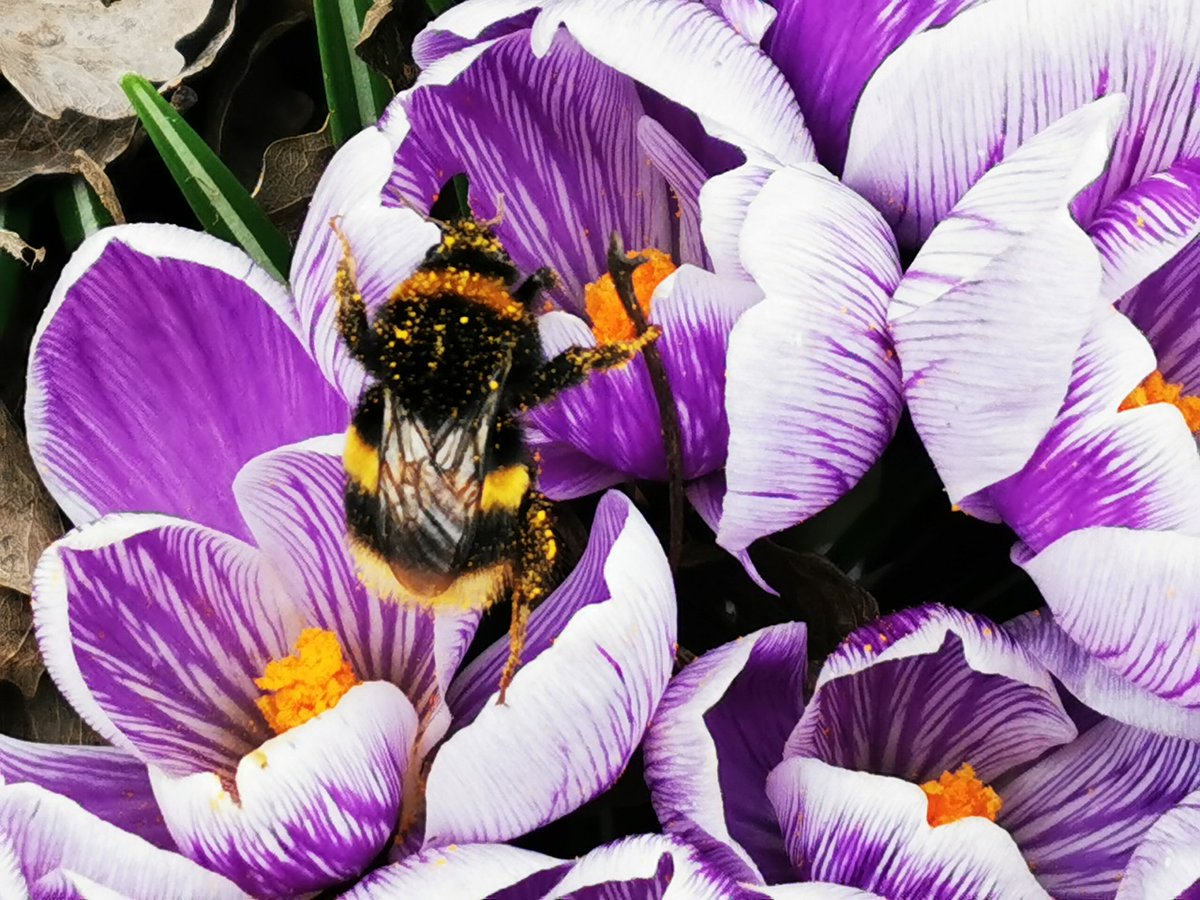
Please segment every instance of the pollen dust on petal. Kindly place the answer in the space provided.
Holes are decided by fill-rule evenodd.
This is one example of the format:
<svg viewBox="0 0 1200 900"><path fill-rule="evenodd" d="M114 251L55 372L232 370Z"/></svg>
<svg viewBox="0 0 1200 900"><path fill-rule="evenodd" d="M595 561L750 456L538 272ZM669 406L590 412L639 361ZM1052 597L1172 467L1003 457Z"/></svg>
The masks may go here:
<svg viewBox="0 0 1200 900"><path fill-rule="evenodd" d="M980 816L994 822L1003 803L996 791L978 779L972 766L965 763L955 772L944 771L939 779L926 782L920 786L927 796L928 802L927 821L934 827L951 823L967 817Z"/></svg>
<svg viewBox="0 0 1200 900"><path fill-rule="evenodd" d="M343 654L338 638L332 632L317 628L304 629L298 638L292 655L268 663L262 677L256 679L256 685L267 694L256 702L272 728L278 735L334 707L345 693L359 683Z"/></svg>
<svg viewBox="0 0 1200 900"><path fill-rule="evenodd" d="M592 324L593 332L600 343L631 339L635 337L635 327L625 310L617 293L611 275L606 274L585 287L585 307ZM652 294L657 286L677 269L668 254L656 249L650 248L626 254L629 260L641 255L647 261L632 272L635 296L644 314L649 317Z"/></svg>
<svg viewBox="0 0 1200 900"><path fill-rule="evenodd" d="M1119 410L1123 411L1156 403L1168 403L1180 410L1189 429L1194 433L1200 433L1200 397L1184 394L1183 384L1167 382L1160 370L1155 370L1136 388L1130 393L1120 405Z"/></svg>

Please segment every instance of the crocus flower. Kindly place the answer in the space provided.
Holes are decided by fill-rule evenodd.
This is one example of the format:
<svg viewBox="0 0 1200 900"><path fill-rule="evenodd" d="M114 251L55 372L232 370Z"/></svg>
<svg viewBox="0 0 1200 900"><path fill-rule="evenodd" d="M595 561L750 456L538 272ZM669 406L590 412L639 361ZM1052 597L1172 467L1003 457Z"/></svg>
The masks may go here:
<svg viewBox="0 0 1200 900"><path fill-rule="evenodd" d="M804 698L805 649L803 625L774 626L712 651L682 671L671 683L646 738L647 778L660 820L668 831L741 868L745 882L829 881L890 897L962 898L1113 897L1130 857L1158 818L1200 787L1200 743L1151 733L1098 715L1057 689L1048 671L1007 632L980 618L934 606L891 615L854 632L823 664L810 697Z"/></svg>
<svg viewBox="0 0 1200 900"><path fill-rule="evenodd" d="M321 335L310 347L330 378L352 397L361 385L326 325L332 313L330 283L340 249L327 223L337 215L365 277L362 294L372 306L412 267L413 232L430 228L411 208L426 210L451 176L465 171L475 215L500 218L495 228L519 266L528 271L549 263L560 277L540 327L547 352L624 334L631 327L606 276L609 234L651 259L637 274L641 301L663 333L658 342L681 421L683 470L694 504L718 529L718 542L734 551L819 511L849 489L873 463L892 434L899 415L898 370L885 330L884 309L900 274L896 249L880 215L814 163L799 114L787 107L768 126L756 91L713 87L711 102L757 111L749 129L769 127L778 136L776 154L730 169L742 154L698 131L706 106L681 108L640 87L621 66L606 66L564 31L530 32L528 14L498 19L495 5L467 3L437 20L415 43L415 56L426 68L416 85L395 100L378 125L353 139L336 155L319 188L299 243L293 275L303 327ZM554 498L578 496L632 477L663 480L668 473L659 416L644 360L635 360L623 370L597 375L526 417L529 439L540 461L539 487ZM663 32L670 60L694 47L694 72L713 50ZM728 22L702 8L710 26L741 42Z"/></svg>
<svg viewBox="0 0 1200 900"><path fill-rule="evenodd" d="M30 366L29 426L32 451L49 486L81 526L48 549L36 573L33 603L40 649L62 693L113 748L89 752L8 741L0 750L0 772L9 782L29 780L149 843L179 852L260 897L315 891L358 876L387 846L397 828L406 849L470 840L503 841L568 812L613 783L630 757L669 677L675 631L673 594L664 559L652 532L624 497L613 494L600 503L587 552L571 576L532 617L527 657L503 708L492 703L506 647L495 645L454 678L479 616L384 604L361 584L346 549L340 435L349 408L305 351L292 298L240 252L204 235L164 226L126 226L105 231L84 243L65 271L35 339ZM47 783L46 766L62 770Z"/></svg>

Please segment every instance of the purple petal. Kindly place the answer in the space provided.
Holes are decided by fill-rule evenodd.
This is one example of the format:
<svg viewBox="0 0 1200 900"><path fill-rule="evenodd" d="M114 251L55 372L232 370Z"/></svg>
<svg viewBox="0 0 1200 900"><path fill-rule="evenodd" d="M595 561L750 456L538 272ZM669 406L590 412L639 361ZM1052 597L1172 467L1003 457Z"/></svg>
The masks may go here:
<svg viewBox="0 0 1200 900"><path fill-rule="evenodd" d="M0 735L0 779L9 784L26 782L71 799L87 812L159 847L173 851L175 844L164 825L152 792L145 764L124 751L114 748L30 743Z"/></svg>
<svg viewBox="0 0 1200 900"><path fill-rule="evenodd" d="M1200 317L1197 313L1200 302L1200 241L1194 241L1159 271L1149 277L1118 303L1118 308L1128 316L1146 336L1156 352L1158 367L1168 381L1183 384L1189 394L1200 394Z"/></svg>
<svg viewBox="0 0 1200 900"><path fill-rule="evenodd" d="M170 885L170 896L179 900L233 900L246 896L231 882L177 854L159 848L96 817L68 799L31 784L0 786L0 838L5 836L19 864L21 876L34 897L119 897L134 900L153 900L162 896L164 885ZM23 892L4 896L27 896ZM0 874L0 887L7 887Z"/></svg>
<svg viewBox="0 0 1200 900"><path fill-rule="evenodd" d="M84 719L109 741L176 775L208 769L228 775L238 759L271 735L255 703L260 694L254 683L270 660L288 655L294 622L277 583L262 567L256 550L232 538L194 524L158 515L112 515L68 534L45 552L35 573L33 607L39 645L55 683Z"/></svg>
<svg viewBox="0 0 1200 900"><path fill-rule="evenodd" d="M739 318L761 298L755 285L724 278L691 266L684 266L657 287L651 302L650 320L663 329L658 345L679 416L684 479L696 478L718 469L724 462L728 435L724 401L726 352L730 334ZM555 445L565 445L594 459L598 470L620 472L626 477L666 481L667 469L660 418L646 362L640 358L617 370L592 374L585 384L566 390L552 401L533 410L525 420L531 427L530 443L544 461L538 485L553 499L567 499L571 481L555 481L556 471L571 473L571 468L557 465L550 455ZM542 332L544 350L550 357L576 342L595 343L577 324L564 322L562 316L549 316Z"/></svg>
<svg viewBox="0 0 1200 900"><path fill-rule="evenodd" d="M804 682L807 670L805 625L793 623L766 628L703 655L671 680L648 731L644 747L646 775L656 813L664 828L703 848L710 859L737 854L727 865L742 870L741 880L785 881L791 874L791 866L784 851L781 835L765 795L766 776L783 758L784 744L804 709Z"/></svg>
<svg viewBox="0 0 1200 900"><path fill-rule="evenodd" d="M785 756L815 757L831 764L922 782L969 763L986 783L1008 770L1074 738L1076 730L1059 700L1049 674L1001 630L984 619L934 605L890 615L852 633L825 662L806 710L789 740Z"/></svg>
<svg viewBox="0 0 1200 900"><path fill-rule="evenodd" d="M767 298L740 319L730 339L726 401L730 424L729 456L726 466L727 489L717 541L729 550L743 549L756 538L787 528L825 508L849 490L874 463L893 434L900 415L899 367L887 332L886 311L889 296L901 274L892 236L876 211L818 167L776 171L749 206L740 240L742 261Z"/></svg>
<svg viewBox="0 0 1200 900"><path fill-rule="evenodd" d="M638 125L639 143L668 184L678 220L678 245L673 256L681 263L709 268L709 261L703 247L700 229L699 195L707 176L705 170L664 126L650 116L643 116ZM757 0L750 0L765 8L770 8Z"/></svg>
<svg viewBox="0 0 1200 900"><path fill-rule="evenodd" d="M534 47L541 52L549 46L559 25L564 24L576 40L599 60L697 114L708 133L752 153L787 165L813 161L814 148L793 94L784 78L754 41L705 5L687 0L575 0L548 6L539 16L533 31Z"/></svg>
<svg viewBox="0 0 1200 900"><path fill-rule="evenodd" d="M676 610L669 570L654 533L623 495L609 492L601 502L588 552L568 581L550 597L531 623L526 660L511 684L504 706L490 702L439 748L428 775L425 846L506 839L524 834L577 808L616 781L639 743L670 676L676 636ZM505 643L483 655L466 677L497 685L495 659ZM456 712L466 698L457 696Z"/></svg>
<svg viewBox="0 0 1200 900"><path fill-rule="evenodd" d="M1127 681L1186 710L1200 709L1200 675L1194 661L1200 658L1200 538L1173 533L1098 527L1070 532L1037 555L1018 553L1016 558L1033 579L1054 614L1056 622L1071 639Z"/></svg>
<svg viewBox="0 0 1200 900"><path fill-rule="evenodd" d="M390 897L443 897L458 900L492 900L509 888L539 873L547 873L556 883L562 877L554 871L565 867L562 861L546 855L501 844L468 844L425 849L370 874L349 891L341 896L341 900L383 900Z"/></svg>
<svg viewBox="0 0 1200 900"><path fill-rule="evenodd" d="M546 895L546 900L667 900L676 897L689 900L739 900L746 895L729 874L696 849L681 841L665 836L648 834L628 837L594 850L580 858L553 891Z"/></svg>
<svg viewBox="0 0 1200 900"><path fill-rule="evenodd" d="M423 160L438 173L437 185L459 171L468 174L472 211L483 219L503 214L496 230L518 266L527 271L549 264L558 274L561 284L549 294L561 308L582 310L584 285L607 272L606 251L610 234L616 229L630 249L671 247L671 233L665 185L637 143L637 125L643 113L633 82L596 61L565 35L543 59L534 57L524 32L464 51L471 61L445 85L442 74L428 70L416 86L393 101L411 130L401 136L398 165L417 147ZM398 170L388 190L393 197L406 195L411 177ZM460 69L462 62L447 57L439 65ZM429 196L407 196L411 200L428 204ZM389 117L389 131L399 132Z"/></svg>
<svg viewBox="0 0 1200 900"><path fill-rule="evenodd" d="M1191 898L1200 880L1200 856L1194 851L1200 844L1200 792L1195 792L1160 817L1150 828L1127 863L1115 900L1137 900L1154 897L1170 897Z"/></svg>
<svg viewBox="0 0 1200 900"><path fill-rule="evenodd" d="M112 511L139 510L184 516L241 536L245 533L227 486L246 459L274 446L343 428L349 416L346 406L329 387L297 338L299 325L287 291L237 249L207 235L165 225L131 225L102 230L79 247L61 276L31 347L26 418L31 454L54 498L77 524Z"/></svg>
<svg viewBox="0 0 1200 900"><path fill-rule="evenodd" d="M1136 183L1103 208L1088 227L1088 233L1100 251L1103 263L1102 295L1106 301L1115 301L1171 259L1200 233L1200 160L1189 159L1180 161L1163 172L1152 175Z"/></svg>
<svg viewBox="0 0 1200 900"><path fill-rule="evenodd" d="M474 0L474 2L453 6L440 15L415 37L411 48L416 65L423 70L430 68L435 62L457 51L476 44L495 39L528 27L537 8L544 4L544 0Z"/></svg>
<svg viewBox="0 0 1200 900"><path fill-rule="evenodd" d="M893 778L838 768L815 759L787 759L769 777L767 791L784 832L788 852L800 876L806 880L828 881L872 891L884 897L936 898L940 900L972 900L983 897L1046 898L1007 832L982 817L969 817L934 828L927 823L927 797L919 787Z"/></svg>
<svg viewBox="0 0 1200 900"><path fill-rule="evenodd" d="M356 676L363 681L379 680L394 683L413 701L426 732L422 740L432 744L441 737L448 722L448 711L442 711L443 685L439 683L438 664L451 672L457 668L479 618L477 612L446 611L437 614L417 606L382 601L365 588L348 551L343 493L345 478L341 457L344 437L333 436L283 448L260 456L245 466L234 483L239 505L267 561L278 574L305 627L317 627L335 632ZM439 626L453 634L462 631L439 660L436 632Z"/></svg>
<svg viewBox="0 0 1200 900"><path fill-rule="evenodd" d="M323 373L348 401L356 402L365 379L361 366L350 358L337 332L333 286L337 267L343 256L343 247L330 223L335 219L349 243L355 260L358 286L370 311L376 309L402 280L409 276L441 235L436 225L411 208L383 205L382 189L391 176L396 143L385 133L368 127L339 149L324 172L313 197L297 245L290 273L303 341Z"/></svg>
<svg viewBox="0 0 1200 900"><path fill-rule="evenodd" d="M294 895L333 886L361 873L389 842L399 817L404 779L417 730L417 717L410 703L395 685L375 681L354 686L331 709L267 741L239 762L235 779L236 795L211 771L177 777L152 767L150 776L166 822L185 854L211 869L223 873L251 893L262 896Z"/></svg>
<svg viewBox="0 0 1200 900"><path fill-rule="evenodd" d="M889 314L904 374L905 393L914 422L954 502L1020 470L1050 427L1067 393L1072 361L1090 324L1101 307L1099 254L1067 212L1068 201L1103 169L1115 124L1125 106L1120 97L1095 102L1055 123L989 172L964 198L925 244L898 287Z"/></svg>
<svg viewBox="0 0 1200 900"><path fill-rule="evenodd" d="M1200 122L1193 107L1200 80L1200 62L1192 50L1200 40L1200 25L1186 4L1147 4L1134 0L1098 4L1085 0L1069 0L1048 4L1004 0L980 4L943 26L907 40L881 64L859 100L853 122L845 169L846 180L884 211L903 245L917 246L987 169L1058 118L1099 97L1125 92L1132 103L1107 172L1077 211L1080 222L1090 223L1095 211L1145 175L1162 170L1193 148L1200 134Z"/></svg>
<svg viewBox="0 0 1200 900"><path fill-rule="evenodd" d="M1055 622L1052 614L1047 610L1030 613L1005 623L1004 630L1022 647L1047 668L1054 677L1075 697L1089 708L1103 715L1134 726L1162 734L1200 741L1200 710L1185 708L1153 694L1122 678L1113 670L1073 642Z"/></svg>
<svg viewBox="0 0 1200 900"><path fill-rule="evenodd" d="M1119 412L1120 404L1154 367L1153 353L1143 336L1125 317L1111 309L1103 309L1085 337L1075 362L1065 402L1054 424L1021 471L984 491L988 503L1035 553L1069 532L1094 525L1179 531L1200 536L1200 461L1194 440L1180 412L1169 404L1159 403ZM974 514L974 503L964 505Z"/></svg>
<svg viewBox="0 0 1200 900"><path fill-rule="evenodd" d="M720 470L685 483L685 495L697 513L714 533L718 532L725 495L727 490L724 471ZM730 553L743 567L747 575L760 589L779 597L779 592L766 582L755 566L747 549L742 549Z"/></svg>
<svg viewBox="0 0 1200 900"><path fill-rule="evenodd" d="M998 788L1003 804L996 822L1010 833L1043 886L1058 900L1113 896L1129 856L1152 822L1200 785L1200 743L1156 735L1111 721L1100 723L1078 739L1054 751L1008 784Z"/></svg>
<svg viewBox="0 0 1200 900"><path fill-rule="evenodd" d="M769 886L756 886L754 890L775 900L886 900L878 894L828 882L807 882Z"/></svg>
<svg viewBox="0 0 1200 900"><path fill-rule="evenodd" d="M960 11L977 4L982 0L918 0L899 4L885 0L782 0L778 5L778 17L767 38L766 49L795 92L822 163L839 172L844 162L854 108L867 82L886 57L911 36L927 29L941 27Z"/></svg>

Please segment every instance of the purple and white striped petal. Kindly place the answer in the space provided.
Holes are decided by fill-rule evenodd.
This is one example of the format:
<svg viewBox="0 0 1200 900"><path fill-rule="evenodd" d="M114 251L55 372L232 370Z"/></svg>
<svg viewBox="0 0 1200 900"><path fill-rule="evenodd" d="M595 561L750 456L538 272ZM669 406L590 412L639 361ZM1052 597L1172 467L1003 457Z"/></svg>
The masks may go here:
<svg viewBox="0 0 1200 900"><path fill-rule="evenodd" d="M730 338L726 398L730 427L725 496L717 542L729 550L742 550L755 539L793 525L825 508L853 487L879 456L894 432L901 410L899 367L887 332L886 311L889 296L901 275L893 237L877 212L817 166L775 171L749 205L740 236L740 258L766 298L740 318Z"/></svg>
<svg viewBox="0 0 1200 900"><path fill-rule="evenodd" d="M427 778L425 846L504 840L523 834L573 810L615 782L637 747L670 677L676 637L676 610L669 570L655 535L625 496L610 492L601 500L586 555L569 578L531 617L524 665L517 671L503 706L492 703L508 641L490 648L464 673L462 689L451 697L452 708L470 722L439 747Z"/></svg>
<svg viewBox="0 0 1200 900"><path fill-rule="evenodd" d="M1200 59L1193 50L1200 41L1200 25L1188 0L1115 0L1103 3L1082 0L1042 3L1025 0L991 0L961 13L946 25L908 39L881 64L859 100L852 125L845 169L845 181L877 205L895 227L902 245L917 246L985 172L1055 120L1097 98L1124 92L1132 102L1107 172L1077 210L1079 221L1089 224L1096 210L1145 176L1169 167L1179 156L1195 155L1200 132L1193 96L1200 85Z"/></svg>
<svg viewBox="0 0 1200 900"><path fill-rule="evenodd" d="M916 426L954 502L1020 470L1049 429L1065 398L1073 360L1090 323L1101 308L1099 253L1068 213L1070 200L1103 170L1118 120L1125 113L1125 100L1115 97L1094 102L1052 125L983 176L925 243L896 290L889 315L903 369L905 394Z"/></svg>
<svg viewBox="0 0 1200 900"><path fill-rule="evenodd" d="M458 4L445 11L414 38L412 50L415 63L424 71L442 58L472 45L495 39L530 25L538 7L543 6L543 0L473 0L473 2Z"/></svg>
<svg viewBox="0 0 1200 900"><path fill-rule="evenodd" d="M1169 261L1200 234L1200 159L1185 159L1176 163L1166 170L1146 177L1122 193L1100 211L1087 230L1102 257L1102 296L1105 301L1115 301Z"/></svg>
<svg viewBox="0 0 1200 900"><path fill-rule="evenodd" d="M417 85L394 100L384 127L400 144L386 202L430 204L429 192L460 171L468 175L472 210L480 218L501 217L495 230L519 267L528 272L548 264L558 273L560 285L548 293L562 309L582 311L583 286L606 272L606 250L610 234L616 229L631 249L672 246L666 186L637 142L637 126L643 111L633 83L586 53L565 34L542 59L531 54L528 33L516 33L442 59L438 65L453 72L447 84L443 72L430 70ZM426 194L411 195L417 159L436 176L424 178Z"/></svg>
<svg viewBox="0 0 1200 900"><path fill-rule="evenodd" d="M554 889L545 895L545 900L653 900L741 900L748 895L722 867L688 844L672 837L653 834L628 837L596 849L581 857Z"/></svg>
<svg viewBox="0 0 1200 900"><path fill-rule="evenodd" d="M987 489L981 497L965 498L963 506L971 514L998 514L1033 552L1040 551L1068 532L1094 525L1171 531L1200 536L1200 461L1194 440L1181 414L1171 404L1159 403L1119 412L1122 402L1154 368L1154 354L1146 340L1128 318L1106 307L1092 324L1075 361L1066 399L1053 425L1021 471Z"/></svg>
<svg viewBox="0 0 1200 900"><path fill-rule="evenodd" d="M827 881L871 891L885 897L935 898L939 900L973 900L983 897L1031 899L1049 897L1031 873L1010 835L983 817L969 817L934 828L927 823L927 797L918 786L894 778L839 768L815 759L792 758L784 762L769 776L767 792L784 832L787 850L800 877L807 880Z"/></svg>
<svg viewBox="0 0 1200 900"><path fill-rule="evenodd" d="M274 577L263 569L258 551L238 540L196 524L154 515L114 514L66 535L45 552L35 573L32 605L38 642L55 683L84 719L103 737L147 762L179 776L208 769L229 776L238 759L272 735L255 703L260 695L254 683L270 660L286 656L300 625Z"/></svg>
<svg viewBox="0 0 1200 900"><path fill-rule="evenodd" d="M1200 241L1194 241L1166 265L1144 281L1117 304L1118 308L1130 318L1146 336L1155 350L1159 368L1168 381L1183 384L1188 394L1200 394L1200 263Z"/></svg>
<svg viewBox="0 0 1200 900"><path fill-rule="evenodd" d="M162 821L151 787L145 764L126 752L115 748L31 743L0 735L0 783L29 783L72 800L89 813L159 847L173 851L175 844Z"/></svg>
<svg viewBox="0 0 1200 900"><path fill-rule="evenodd" d="M455 671L479 620L478 611L433 611L412 605L384 602L367 591L347 549L342 454L345 438L337 434L274 450L253 460L242 469L233 485L240 507L269 566L276 572L305 627L318 627L335 633L357 678L365 681L380 680L395 684L410 698L422 721L422 743L430 746L442 737L450 719L442 701L447 679L439 674ZM459 636L441 648L437 633L439 628Z"/></svg>
<svg viewBox="0 0 1200 900"><path fill-rule="evenodd" d="M1123 869L1137 844L1156 819L1200 786L1200 743L1162 736L1107 720L1042 759L1011 782L997 786L1003 804L996 822L1011 834L1043 887L1057 900L1112 897L1121 882Z"/></svg>
<svg viewBox="0 0 1200 900"><path fill-rule="evenodd" d="M829 882L805 882L767 886L755 886L754 891L775 900L887 900L877 894L852 887L834 884Z"/></svg>
<svg viewBox="0 0 1200 900"><path fill-rule="evenodd" d="M685 480L709 474L724 464L729 431L724 405L726 356L730 333L741 316L762 298L754 284L728 279L685 264L657 287L651 301L649 320L663 329L658 344L679 417ZM618 370L592 374L584 384L567 390L527 415L530 447L541 455L540 489L555 499L567 499L590 484L577 476L572 453L564 465L553 458L560 445L594 459L598 473L665 481L668 474L660 417L645 359L638 358ZM595 345L595 339L580 319L570 320L562 313L542 316L541 331L544 352L550 357L574 345Z"/></svg>
<svg viewBox="0 0 1200 900"><path fill-rule="evenodd" d="M71 800L31 784L0 786L0 843L7 843L10 868L14 856L23 885L21 891L5 892L4 896L119 898L123 900L155 900L162 897L165 884L170 886L170 896L179 900L237 900L247 896L230 881L177 854L159 848L92 815ZM0 887L12 889L12 871L0 874Z"/></svg>
<svg viewBox="0 0 1200 900"><path fill-rule="evenodd" d="M1014 558L1031 576L1054 614L1056 623L1076 643L1125 680L1187 711L1200 710L1200 671L1194 662L1200 658L1200 537L1173 533L1096 526L1071 532L1034 556L1018 548Z"/></svg>
<svg viewBox="0 0 1200 900"><path fill-rule="evenodd" d="M213 772L176 776L152 767L150 776L166 823L184 853L211 870L221 872L248 891L259 896L291 896L336 885L362 873L388 843L399 819L404 780L417 732L417 718L410 702L396 686L375 680L352 687L333 708L267 741L239 761L232 790Z"/></svg>
<svg viewBox="0 0 1200 900"><path fill-rule="evenodd" d="M834 765L924 782L969 763L985 783L1075 737L1076 730L1060 701L1048 672L1001 630L983 618L933 605L889 615L852 633L824 663L806 710L788 741L785 756L814 757Z"/></svg>
<svg viewBox="0 0 1200 900"><path fill-rule="evenodd" d="M350 358L336 328L336 303L333 297L334 276L345 251L332 225L335 220L349 244L356 266L356 280L368 309L373 312L389 295L394 287L413 272L429 248L439 241L439 228L411 207L384 206L382 190L391 177L397 145L389 134L370 126L348 141L332 158L318 185L298 239L290 273L303 343L326 377L349 402L357 402L365 377L360 365Z"/></svg>
<svg viewBox="0 0 1200 900"><path fill-rule="evenodd" d="M741 237L750 205L760 192L775 169L760 165L749 163L713 177L706 181L700 191L701 225L705 247L711 259L713 271L718 274L746 281L754 280L743 264L741 250Z"/></svg>
<svg viewBox="0 0 1200 900"><path fill-rule="evenodd" d="M1123 678L1092 654L1086 652L1062 631L1049 610L1039 610L1006 622L1002 628L1023 648L1048 669L1067 691L1090 709L1115 720L1160 734L1200 741L1200 710L1181 706L1154 694Z"/></svg>
<svg viewBox="0 0 1200 900"><path fill-rule="evenodd" d="M893 0L782 0L777 4L778 16L764 47L793 88L813 139L819 159L836 173L842 171L853 113L863 89L884 59L908 38L927 29L941 27L962 10L978 4L982 0L918 0L896 4Z"/></svg>
<svg viewBox="0 0 1200 900"><path fill-rule="evenodd" d="M639 143L668 184L678 223L677 245L673 250L673 256L680 263L711 269L710 261L704 250L701 232L699 198L708 173L678 140L660 123L649 116L643 116L638 125ZM770 8L757 0L748 0L764 8Z"/></svg>
<svg viewBox="0 0 1200 900"><path fill-rule="evenodd" d="M726 868L738 872L742 881L787 881L792 870L765 793L766 776L783 758L784 744L803 711L807 666L805 625L792 622L761 630L715 649L691 663L672 680L648 729L644 746L646 777L657 816L665 829L699 847L709 859L726 858Z"/></svg>
<svg viewBox="0 0 1200 900"><path fill-rule="evenodd" d="M179 515L244 537L228 486L244 461L271 447L344 428L349 411L323 379L298 338L299 324L287 291L240 250L207 235L167 225L127 225L102 230L81 245L63 271L35 335L30 355L26 415L30 452L50 493L78 525L110 512L132 510Z"/></svg>
<svg viewBox="0 0 1200 900"><path fill-rule="evenodd" d="M398 897L443 897L458 900L524 900L526 890L531 900L544 897L546 892L561 879L571 864L546 855L502 844L482 843L424 849L369 874L350 890L341 896L342 900L385 900Z"/></svg>
<svg viewBox="0 0 1200 900"><path fill-rule="evenodd" d="M557 0L546 3L533 28L533 43L539 54L549 48L560 25L565 25L575 39L596 58L695 113L709 133L738 147L753 157L769 159L781 164L798 164L815 160L814 148L792 91L784 78L753 40L703 3L686 0Z"/></svg>
<svg viewBox="0 0 1200 900"><path fill-rule="evenodd" d="M1116 900L1142 900L1146 898L1192 898L1200 884L1200 856L1195 852L1200 843L1200 792L1195 792L1159 818L1151 827L1129 860L1117 891Z"/></svg>

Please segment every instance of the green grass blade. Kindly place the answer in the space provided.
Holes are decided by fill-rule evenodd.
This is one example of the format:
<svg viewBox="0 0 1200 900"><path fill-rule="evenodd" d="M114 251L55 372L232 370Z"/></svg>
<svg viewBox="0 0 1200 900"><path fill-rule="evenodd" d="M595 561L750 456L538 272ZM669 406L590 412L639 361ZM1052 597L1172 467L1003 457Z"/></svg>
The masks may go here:
<svg viewBox="0 0 1200 900"><path fill-rule="evenodd" d="M457 4L458 0L426 0L426 4L429 9L435 16L439 15Z"/></svg>
<svg viewBox="0 0 1200 900"><path fill-rule="evenodd" d="M313 6L324 82L329 109L331 135L336 147L367 125L375 122L391 98L392 93L387 81L367 65L354 51L362 26L363 18L371 0L314 0Z"/></svg>
<svg viewBox="0 0 1200 900"><path fill-rule="evenodd" d="M148 134L205 230L212 234L238 244L254 259L278 279L286 280L291 251L286 239L217 156L147 80L136 74L128 74L121 79L122 87Z"/></svg>
<svg viewBox="0 0 1200 900"><path fill-rule="evenodd" d="M85 239L104 227L113 224L112 217L83 177L76 175L65 180L55 187L53 200L60 230L68 251L74 251Z"/></svg>

